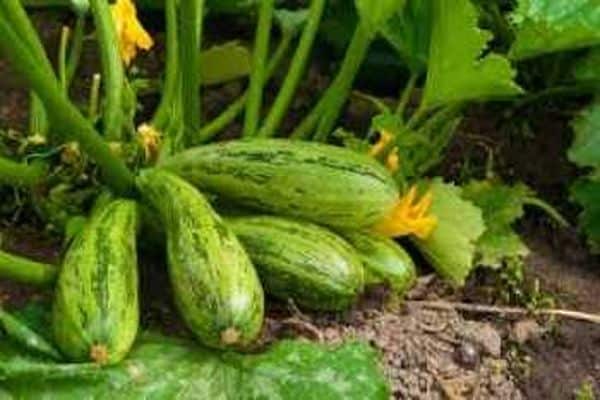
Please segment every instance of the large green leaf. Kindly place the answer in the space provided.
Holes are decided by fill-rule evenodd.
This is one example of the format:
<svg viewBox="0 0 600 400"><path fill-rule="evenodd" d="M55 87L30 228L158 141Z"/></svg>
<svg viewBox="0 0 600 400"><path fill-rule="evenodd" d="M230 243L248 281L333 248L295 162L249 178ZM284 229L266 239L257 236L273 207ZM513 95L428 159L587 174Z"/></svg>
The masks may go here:
<svg viewBox="0 0 600 400"><path fill-rule="evenodd" d="M472 203L461 197L461 188L451 184L446 184L440 179L435 179L431 184L433 201L430 212L438 218L438 225L430 237L426 240L415 239L415 243L439 274L455 285L460 286L464 284L465 280L475 266L476 245L478 240L484 232L485 228L481 210Z"/></svg>
<svg viewBox="0 0 600 400"><path fill-rule="evenodd" d="M596 181L589 179L581 179L572 187L571 191L573 199L579 203L583 208L580 218L580 223L583 230L586 234L588 238L593 251L600 254L600 181Z"/></svg>
<svg viewBox="0 0 600 400"><path fill-rule="evenodd" d="M431 1L417 0L412 0L407 3L403 10L396 12L380 30L381 35L391 44L411 71L416 74L424 73L427 67L427 62L429 54L432 16L432 5Z"/></svg>
<svg viewBox="0 0 600 400"><path fill-rule="evenodd" d="M484 54L487 44L492 39L492 34L479 28L477 10L469 0L435 0L433 8L433 22L427 79L423 101L426 106L430 107L453 103L511 96L521 93L521 89L513 80L516 74L506 58L494 53Z"/></svg>
<svg viewBox="0 0 600 400"><path fill-rule="evenodd" d="M325 400L378 399L387 400L389 396L387 383L379 370L377 353L366 344L351 343L335 348L299 341L283 341L274 345L266 352L255 355L242 355L235 353L219 353L200 348L191 343L155 335L145 335L124 362L115 367L100 369L92 365L48 364L23 355L5 343L0 343L0 399L112 399L167 399L224 400L236 399L287 400L306 399Z"/></svg>
<svg viewBox="0 0 600 400"><path fill-rule="evenodd" d="M580 216L580 223L582 228L587 235L594 250L600 251L600 101L596 100L593 104L583 110L573 123L575 139L568 153L569 159L578 166L584 168L589 168L591 172L587 178L581 178L571 189L573 199L581 205L583 210Z"/></svg>
<svg viewBox="0 0 600 400"><path fill-rule="evenodd" d="M501 268L506 260L523 257L528 254L528 249L519 236L512 228L512 224L524 215L524 204L533 194L529 188L522 184L511 186L491 181L473 181L464 187L463 194L464 198L471 201L482 210L486 228L484 233L477 242L478 264L494 268Z"/></svg>
<svg viewBox="0 0 600 400"><path fill-rule="evenodd" d="M389 18L397 12L401 10L405 3L405 0L355 0L355 5L361 20L361 23L365 25L372 34L376 34L384 25Z"/></svg>
<svg viewBox="0 0 600 400"><path fill-rule="evenodd" d="M600 101L597 101L590 106L582 111L580 115L572 123L575 135L575 139L568 153L569 159L580 167L590 167L600 169Z"/></svg>
<svg viewBox="0 0 600 400"><path fill-rule="evenodd" d="M548 53L591 46L600 44L600 0L519 0L517 8L512 16L516 30L516 38L510 51L510 56L515 59L524 59Z"/></svg>

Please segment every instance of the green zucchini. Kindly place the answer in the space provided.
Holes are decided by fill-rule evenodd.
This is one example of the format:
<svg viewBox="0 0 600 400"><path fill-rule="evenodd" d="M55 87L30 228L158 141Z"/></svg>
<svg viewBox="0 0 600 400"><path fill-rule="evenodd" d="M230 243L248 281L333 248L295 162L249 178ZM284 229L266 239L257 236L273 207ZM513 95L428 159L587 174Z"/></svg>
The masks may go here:
<svg viewBox="0 0 600 400"><path fill-rule="evenodd" d="M396 295L402 295L413 286L416 281L417 275L416 268L412 259L408 253L396 242L392 239L380 235L364 232L343 233L344 238L355 248L363 263L365 271L365 284L368 286L382 284L388 285Z"/></svg>
<svg viewBox="0 0 600 400"><path fill-rule="evenodd" d="M264 315L264 294L257 274L246 252L232 231L223 222L200 192L182 179L168 172L155 169L143 171L136 182L145 200L159 213L166 232L169 272L176 304L187 325L202 343L212 348L245 348L255 340L261 332Z"/></svg>
<svg viewBox="0 0 600 400"><path fill-rule="evenodd" d="M342 310L347 308L355 301L362 291L363 285L363 268L357 256L350 245L331 231L311 223L291 220L272 216L251 216L228 219L228 224L240 239L257 268L266 292L278 298L285 300L290 299L300 306L308 309L323 310Z"/></svg>
<svg viewBox="0 0 600 400"><path fill-rule="evenodd" d="M138 222L137 207L135 202L127 200L115 200L93 213L83 230L76 235L65 256L55 292L52 315L52 327L55 341L61 352L71 360L79 362L92 361L101 364L114 364L123 359L128 352L137 334L139 323L138 279L136 245L136 237Z"/></svg>
<svg viewBox="0 0 600 400"><path fill-rule="evenodd" d="M163 161L161 166L175 173L203 190L215 193L231 201L266 213L300 218L333 227L354 229L371 226L379 222L392 211L399 197L398 189L393 178L387 170L371 157L348 149L319 143L295 141L283 139L254 139L244 141L238 140L207 145L187 150Z"/></svg>

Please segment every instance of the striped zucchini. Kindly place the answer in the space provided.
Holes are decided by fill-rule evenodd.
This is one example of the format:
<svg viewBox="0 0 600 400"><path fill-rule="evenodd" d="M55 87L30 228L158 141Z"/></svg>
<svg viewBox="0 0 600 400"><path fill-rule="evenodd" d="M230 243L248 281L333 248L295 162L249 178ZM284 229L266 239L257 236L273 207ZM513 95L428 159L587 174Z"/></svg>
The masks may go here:
<svg viewBox="0 0 600 400"><path fill-rule="evenodd" d="M269 216L252 216L227 219L228 224L240 239L257 268L266 292L283 300L291 299L297 304L308 309L323 310L341 310L349 307L363 290L363 268L357 256L349 244L335 234L324 228L310 223Z"/></svg>
<svg viewBox="0 0 600 400"><path fill-rule="evenodd" d="M271 214L295 217L338 228L354 228L369 227L382 220L393 208L399 196L397 187L390 173L373 158L348 149L319 143L295 141L280 139L254 139L245 141L238 140L208 145L187 150L163 161L161 166L191 182L202 190L215 193L245 206Z"/></svg>
<svg viewBox="0 0 600 400"><path fill-rule="evenodd" d="M398 295L403 295L406 291L410 289L415 282L417 277L416 269L413 261L409 254L396 242L389 238L375 234L364 232L350 232L343 235L354 247L361 259L363 263L365 271L365 284L370 285L387 284Z"/></svg>
<svg viewBox="0 0 600 400"><path fill-rule="evenodd" d="M250 259L234 234L222 221L199 191L182 179L168 172L154 169L141 172L137 182L143 197L160 214L166 233L169 271L176 304L187 325L202 343L213 348L243 348L253 342L260 334L264 315L264 297L262 287Z"/></svg>
<svg viewBox="0 0 600 400"><path fill-rule="evenodd" d="M55 341L60 350L71 360L81 362L92 361L102 364L114 364L123 359L128 352L136 336L139 323L138 280L136 245L136 237L138 220L136 203L128 200L115 200L94 212L84 229L76 235L67 252L59 276L53 305L52 326Z"/></svg>

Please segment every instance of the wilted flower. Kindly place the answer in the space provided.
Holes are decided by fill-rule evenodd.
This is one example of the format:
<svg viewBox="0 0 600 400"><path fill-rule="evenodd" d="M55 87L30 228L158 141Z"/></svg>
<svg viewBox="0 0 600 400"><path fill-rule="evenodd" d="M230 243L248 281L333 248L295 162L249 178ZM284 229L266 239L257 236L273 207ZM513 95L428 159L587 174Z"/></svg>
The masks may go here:
<svg viewBox="0 0 600 400"><path fill-rule="evenodd" d="M152 47L154 43L151 37L145 30L137 18L137 11L132 0L117 0L115 4L111 6L113 20L115 24L119 42L121 57L126 65L130 64L137 54L138 48L148 50Z"/></svg>

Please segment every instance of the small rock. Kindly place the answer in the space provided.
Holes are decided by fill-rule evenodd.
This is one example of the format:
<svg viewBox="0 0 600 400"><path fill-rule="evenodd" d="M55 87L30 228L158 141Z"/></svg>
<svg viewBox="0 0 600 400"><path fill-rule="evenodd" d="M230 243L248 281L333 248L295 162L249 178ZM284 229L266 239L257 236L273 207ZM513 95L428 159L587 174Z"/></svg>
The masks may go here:
<svg viewBox="0 0 600 400"><path fill-rule="evenodd" d="M456 349L455 357L457 362L467 368L472 369L476 368L480 361L480 355L477 346L467 341L463 341Z"/></svg>
<svg viewBox="0 0 600 400"><path fill-rule="evenodd" d="M466 324L464 328L461 336L465 339L479 346L484 353L488 355L496 358L501 356L502 340L500 335L496 329L492 325L488 323L471 322Z"/></svg>
<svg viewBox="0 0 600 400"><path fill-rule="evenodd" d="M543 327L538 324L534 319L527 319L519 321L513 324L511 335L511 339L520 344L524 344L543 335L544 331Z"/></svg>

